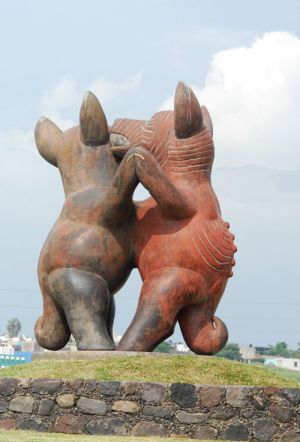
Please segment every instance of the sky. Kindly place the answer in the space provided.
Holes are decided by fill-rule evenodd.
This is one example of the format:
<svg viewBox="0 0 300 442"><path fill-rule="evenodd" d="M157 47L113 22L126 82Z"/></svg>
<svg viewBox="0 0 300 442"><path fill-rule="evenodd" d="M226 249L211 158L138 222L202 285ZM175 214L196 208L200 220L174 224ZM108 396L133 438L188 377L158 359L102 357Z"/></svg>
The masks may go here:
<svg viewBox="0 0 300 442"><path fill-rule="evenodd" d="M43 115L49 117L63 130L77 124L81 100L86 90L92 90L101 101L109 123L120 117L147 119L159 110L172 108L174 92L178 81L183 80L193 88L200 102L208 107L213 118L216 155L212 181L220 202L223 218L230 222L238 248L234 277L230 279L216 314L228 325L230 342L262 346L284 341L293 349L300 341L299 236L300 214L300 38L300 3L296 0L277 1L201 0L50 0L0 0L0 94L0 197L1 217L0 242L2 250L0 272L0 333L5 331L7 322L12 316L20 319L24 334L32 336L34 323L43 309L37 280L36 267L41 248L63 205L64 199L59 171L39 157L32 134L36 121ZM134 314L141 285L136 269L126 284L116 296L117 310L114 332L119 335L124 332ZM183 341L178 327L172 341ZM141 200L147 193L139 187L136 197Z"/></svg>

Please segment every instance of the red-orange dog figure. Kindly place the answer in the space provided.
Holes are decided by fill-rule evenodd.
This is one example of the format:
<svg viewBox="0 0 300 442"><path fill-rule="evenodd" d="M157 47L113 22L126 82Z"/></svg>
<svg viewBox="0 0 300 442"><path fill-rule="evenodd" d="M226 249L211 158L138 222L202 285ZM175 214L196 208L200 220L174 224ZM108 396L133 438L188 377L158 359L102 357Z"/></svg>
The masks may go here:
<svg viewBox="0 0 300 442"><path fill-rule="evenodd" d="M117 120L111 130L127 138L128 146L113 147L116 156L128 151L122 161L128 164L134 162L135 173L139 180L149 191L152 197L137 205L134 238L135 264L139 270L143 281L143 285L134 319L118 345L117 350L140 351L152 351L155 346L172 334L178 320L185 340L191 350L199 354L212 354L220 350L226 342L228 337L227 329L224 323L214 315L225 288L228 279L232 274L233 258L236 248L233 242L234 237L229 231L229 224L222 220L218 201L211 185L211 170L214 157L214 147L212 137L212 124L207 110L199 105L197 99L189 87L179 82L176 92L174 112L159 112L148 122L129 120ZM128 184L132 181L128 173Z"/></svg>

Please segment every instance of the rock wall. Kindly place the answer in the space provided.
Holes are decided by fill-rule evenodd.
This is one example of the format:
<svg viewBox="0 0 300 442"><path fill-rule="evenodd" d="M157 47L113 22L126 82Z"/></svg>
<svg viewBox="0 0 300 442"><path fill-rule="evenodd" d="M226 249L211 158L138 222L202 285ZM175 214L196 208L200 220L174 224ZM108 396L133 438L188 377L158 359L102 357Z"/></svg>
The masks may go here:
<svg viewBox="0 0 300 442"><path fill-rule="evenodd" d="M82 380L32 379L0 379L0 429L27 429L45 432L133 435L185 436L196 439L211 439L273 441L300 441L300 389L284 389L231 386L227 387L217 386L200 386L189 384L175 384L167 385L155 383Z"/></svg>

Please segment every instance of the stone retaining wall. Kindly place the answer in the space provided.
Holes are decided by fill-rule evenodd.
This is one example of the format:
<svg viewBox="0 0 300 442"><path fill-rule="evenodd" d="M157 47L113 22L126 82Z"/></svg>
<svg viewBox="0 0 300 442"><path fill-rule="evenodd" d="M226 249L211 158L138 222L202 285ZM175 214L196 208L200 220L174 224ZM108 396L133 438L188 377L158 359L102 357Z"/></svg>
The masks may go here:
<svg viewBox="0 0 300 442"><path fill-rule="evenodd" d="M176 384L166 385L155 383L103 381L87 380L23 379L0 379L0 429L27 429L45 432L134 435L184 436L196 439L255 440L260 441L300 441L300 389L280 389L276 388L200 386L189 384Z"/></svg>

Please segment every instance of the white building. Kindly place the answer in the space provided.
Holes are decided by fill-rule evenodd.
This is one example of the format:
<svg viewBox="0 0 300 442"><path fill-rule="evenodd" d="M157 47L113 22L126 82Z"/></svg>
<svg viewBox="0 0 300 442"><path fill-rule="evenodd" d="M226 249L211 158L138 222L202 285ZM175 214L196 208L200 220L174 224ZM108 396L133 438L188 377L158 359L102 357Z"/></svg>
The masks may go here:
<svg viewBox="0 0 300 442"><path fill-rule="evenodd" d="M13 355L14 353L14 349L10 342L8 337L5 335L1 335L0 338L0 354L5 355Z"/></svg>
<svg viewBox="0 0 300 442"><path fill-rule="evenodd" d="M12 346L8 345L3 344L5 345L0 345L0 355L12 355L14 354L14 350Z"/></svg>
<svg viewBox="0 0 300 442"><path fill-rule="evenodd" d="M273 365L277 367L282 368L288 369L296 371L300 371L300 359L292 358L286 358L274 356L269 358L265 358L265 364L268 365Z"/></svg>
<svg viewBox="0 0 300 442"><path fill-rule="evenodd" d="M300 371L300 359L290 358L278 358L278 364L277 366L281 368L286 368L291 370Z"/></svg>
<svg viewBox="0 0 300 442"><path fill-rule="evenodd" d="M189 350L189 349L185 344L181 343L175 343L174 346L174 350L177 352L188 352Z"/></svg>
<svg viewBox="0 0 300 442"><path fill-rule="evenodd" d="M256 354L256 349L254 346L250 345L239 345L239 348L242 359L247 362L251 362L250 361L255 359L257 355Z"/></svg>

